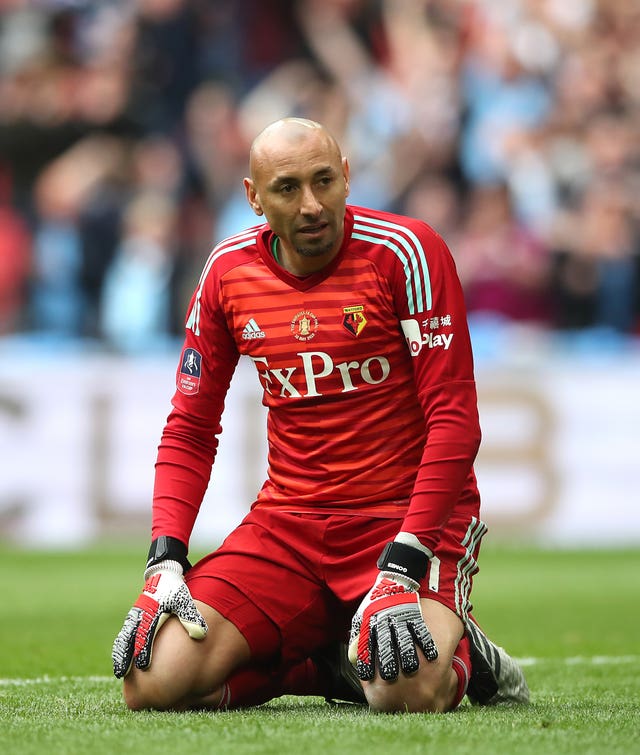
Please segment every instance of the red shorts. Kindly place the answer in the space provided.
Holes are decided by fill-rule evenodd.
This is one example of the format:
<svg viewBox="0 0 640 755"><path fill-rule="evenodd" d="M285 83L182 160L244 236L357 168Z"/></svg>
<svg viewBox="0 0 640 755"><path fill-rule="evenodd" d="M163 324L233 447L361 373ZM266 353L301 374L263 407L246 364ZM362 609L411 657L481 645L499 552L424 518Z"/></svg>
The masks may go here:
<svg viewBox="0 0 640 755"><path fill-rule="evenodd" d="M279 656L284 662L292 662L307 657L319 648L337 640L346 642L352 617L365 594L372 586L378 571L376 562L385 544L397 535L401 520L348 515L291 513L259 507L252 510L216 551L199 561L185 576L193 597L211 606L234 624L247 640L254 658L265 660ZM478 570L476 561L481 539L487 528L477 517L453 518L447 524L420 590L422 596L438 600L464 619L471 609L470 596L473 576Z"/></svg>

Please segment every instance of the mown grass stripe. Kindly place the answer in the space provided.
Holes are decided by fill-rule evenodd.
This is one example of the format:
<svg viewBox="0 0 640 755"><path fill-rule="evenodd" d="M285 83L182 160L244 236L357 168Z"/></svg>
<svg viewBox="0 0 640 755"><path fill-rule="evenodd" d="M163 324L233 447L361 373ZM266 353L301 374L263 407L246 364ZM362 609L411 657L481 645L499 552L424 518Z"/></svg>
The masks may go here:
<svg viewBox="0 0 640 755"><path fill-rule="evenodd" d="M540 665L556 665L561 664L573 666L586 665L598 666L603 665L619 665L640 663L640 656L636 655L607 656L602 655L596 656L576 656L564 658L547 658L525 657L515 659L524 667L530 667ZM113 676L57 676L45 675L40 677L28 678L0 678L0 686L22 686L52 684L64 682L79 683L91 682L96 683L117 683Z"/></svg>

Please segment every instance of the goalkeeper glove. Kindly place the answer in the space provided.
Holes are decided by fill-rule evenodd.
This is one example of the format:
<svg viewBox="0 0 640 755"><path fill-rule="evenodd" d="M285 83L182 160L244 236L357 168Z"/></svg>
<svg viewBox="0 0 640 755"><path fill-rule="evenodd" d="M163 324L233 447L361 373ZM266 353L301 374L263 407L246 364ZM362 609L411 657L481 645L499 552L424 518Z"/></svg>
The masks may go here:
<svg viewBox="0 0 640 755"><path fill-rule="evenodd" d="M438 655L437 647L423 618L418 590L420 581L425 576L429 558L423 550L401 542L395 541L386 545L377 563L380 572L374 585L364 598L353 618L350 637L349 658L355 666L360 679L370 682L374 677L376 660L381 678L386 681L396 680L400 670L407 675L417 671L419 664L416 646L420 648L429 662L435 660Z"/></svg>
<svg viewBox="0 0 640 755"><path fill-rule="evenodd" d="M206 622L196 607L182 574L190 565L186 558L186 548L181 542L172 538L160 537L152 543L150 555L144 575L145 583L141 594L127 615L123 626L113 644L112 655L114 674L117 678L125 677L133 664L138 668L144 670L150 666L153 644L157 631L172 614L176 615L190 636L195 639L205 638L208 629Z"/></svg>

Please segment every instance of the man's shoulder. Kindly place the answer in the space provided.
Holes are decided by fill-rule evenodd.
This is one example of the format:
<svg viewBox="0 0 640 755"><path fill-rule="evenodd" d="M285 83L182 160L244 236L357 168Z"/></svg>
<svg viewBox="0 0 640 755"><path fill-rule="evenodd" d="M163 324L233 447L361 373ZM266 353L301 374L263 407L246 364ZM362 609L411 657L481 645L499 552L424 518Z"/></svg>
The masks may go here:
<svg viewBox="0 0 640 755"><path fill-rule="evenodd" d="M448 247L440 235L424 221L420 219L396 213L351 205L350 210L353 215L353 224L351 239L357 243L351 247L355 252L369 257L373 255L380 263L413 267L418 260L421 264L426 265L439 258Z"/></svg>
<svg viewBox="0 0 640 755"><path fill-rule="evenodd" d="M216 288L221 282L227 273L243 265L251 264L260 258L260 237L268 229L264 223L246 229L222 240L215 245L204 264L198 284L198 290Z"/></svg>
<svg viewBox="0 0 640 755"><path fill-rule="evenodd" d="M267 225L263 223L248 228L224 239L217 243L211 252L205 266L205 270L215 267L219 272L256 257L259 253L259 238L265 231Z"/></svg>
<svg viewBox="0 0 640 755"><path fill-rule="evenodd" d="M394 235L400 234L409 239L419 239L423 241L440 241L441 237L427 222L421 219L397 213L360 206L350 205L349 209L353 213L354 233L371 231L380 236L394 237Z"/></svg>

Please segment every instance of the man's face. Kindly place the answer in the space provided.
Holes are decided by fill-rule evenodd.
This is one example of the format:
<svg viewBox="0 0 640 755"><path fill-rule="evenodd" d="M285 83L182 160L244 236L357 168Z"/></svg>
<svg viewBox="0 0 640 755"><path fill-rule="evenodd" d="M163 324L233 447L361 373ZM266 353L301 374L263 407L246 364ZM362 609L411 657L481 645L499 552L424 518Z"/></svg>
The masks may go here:
<svg viewBox="0 0 640 755"><path fill-rule="evenodd" d="M247 198L256 212L264 214L272 230L276 233L285 249L307 259L314 258L319 262L324 258L331 259L342 243L346 199L348 195L348 163L341 156L335 144L321 129L307 129L294 135L274 135L256 151L252 158L252 179L245 180Z"/></svg>

